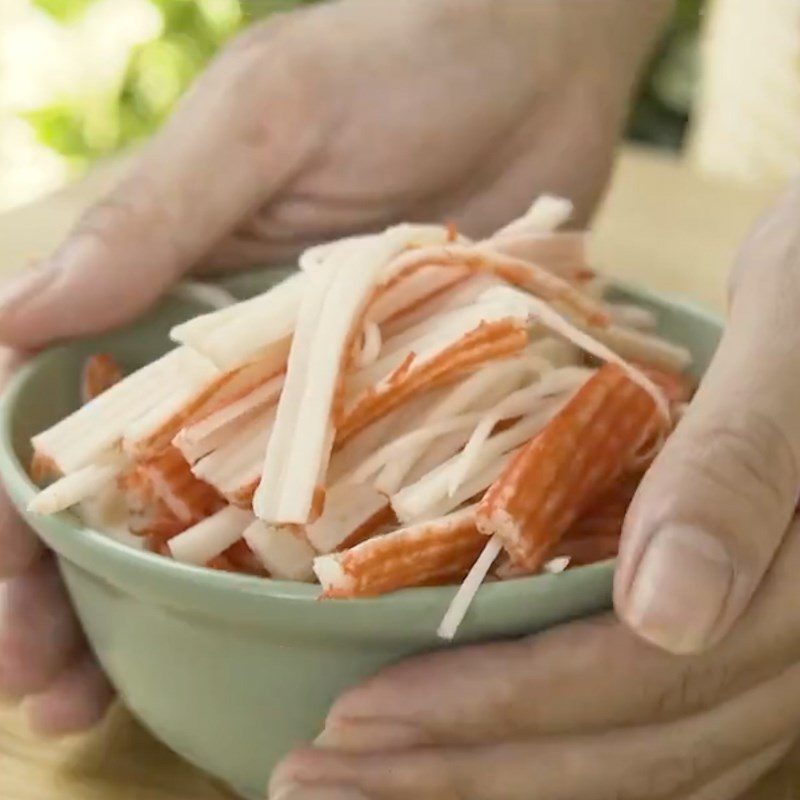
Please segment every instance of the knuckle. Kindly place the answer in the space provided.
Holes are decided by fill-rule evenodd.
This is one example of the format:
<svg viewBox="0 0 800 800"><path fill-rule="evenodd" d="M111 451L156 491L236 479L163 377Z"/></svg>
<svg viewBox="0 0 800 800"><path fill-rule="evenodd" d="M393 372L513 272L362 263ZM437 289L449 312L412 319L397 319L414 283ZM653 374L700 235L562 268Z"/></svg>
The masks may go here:
<svg viewBox="0 0 800 800"><path fill-rule="evenodd" d="M697 782L707 770L707 765L715 760L713 743L706 742L702 749L702 755L697 754L698 748L688 748L681 754L659 756L646 765L642 764L639 768L627 771L618 788L610 795L609 800L651 800L655 798L670 797L680 790Z"/></svg>
<svg viewBox="0 0 800 800"><path fill-rule="evenodd" d="M652 701L652 716L661 721L669 721L713 707L720 699L734 694L745 682L741 666L716 657L711 659L703 658L688 660L675 676L655 692Z"/></svg>
<svg viewBox="0 0 800 800"><path fill-rule="evenodd" d="M122 183L104 198L88 209L79 220L74 231L75 236L94 239L103 244L109 244L112 239L124 238L129 235L134 235L141 230L142 223L157 223L159 215L153 195L149 192L145 181L129 179Z"/></svg>

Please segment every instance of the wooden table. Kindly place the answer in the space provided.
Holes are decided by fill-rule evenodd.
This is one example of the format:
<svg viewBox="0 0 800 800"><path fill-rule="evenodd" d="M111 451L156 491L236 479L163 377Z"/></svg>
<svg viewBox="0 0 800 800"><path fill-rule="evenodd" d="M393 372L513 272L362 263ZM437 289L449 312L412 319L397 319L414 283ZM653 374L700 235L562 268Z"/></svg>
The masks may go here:
<svg viewBox="0 0 800 800"><path fill-rule="evenodd" d="M610 273L663 291L682 293L711 308L723 310L725 277L738 241L761 210L776 193L771 187L751 188L703 180L678 162L642 151L629 150L621 158L611 191L598 221L594 260ZM221 800L229 795L150 738L122 709L116 709L100 730L60 743L41 742L30 736L17 709L0 707L0 799L5 800ZM90 179L47 200L0 216L0 269L11 271L47 253L83 208L104 190L120 171L119 163L98 170ZM791 800L800 789L800 750L747 800Z"/></svg>

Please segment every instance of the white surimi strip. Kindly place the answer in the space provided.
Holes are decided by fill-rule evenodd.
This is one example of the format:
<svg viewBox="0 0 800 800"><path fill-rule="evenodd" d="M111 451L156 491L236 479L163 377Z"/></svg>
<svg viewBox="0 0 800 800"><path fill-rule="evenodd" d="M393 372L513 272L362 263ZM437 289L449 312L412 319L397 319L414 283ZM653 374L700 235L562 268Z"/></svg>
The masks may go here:
<svg viewBox="0 0 800 800"><path fill-rule="evenodd" d="M436 634L441 638L449 641L453 639L486 576L502 550L502 542L498 536L493 536L487 544L457 591L442 620Z"/></svg>
<svg viewBox="0 0 800 800"><path fill-rule="evenodd" d="M313 578L313 560L317 552L300 536L286 529L269 526L259 520L254 520L244 531L242 537L273 579L307 582Z"/></svg>
<svg viewBox="0 0 800 800"><path fill-rule="evenodd" d="M241 539L244 531L253 520L252 512L232 506L227 506L219 511L169 540L168 547L175 560L185 563L203 566Z"/></svg>
<svg viewBox="0 0 800 800"><path fill-rule="evenodd" d="M112 483L121 472L124 466L124 459L116 458L104 464L90 464L59 479L38 493L28 505L28 510L37 514L54 514L67 509L101 492Z"/></svg>
<svg viewBox="0 0 800 800"><path fill-rule="evenodd" d="M33 437L33 445L36 451L52 459L62 472L70 473L88 464L118 443L128 428L172 393L183 390L187 386L199 387L216 375L216 369L206 360L186 348L178 348L128 376L47 430Z"/></svg>

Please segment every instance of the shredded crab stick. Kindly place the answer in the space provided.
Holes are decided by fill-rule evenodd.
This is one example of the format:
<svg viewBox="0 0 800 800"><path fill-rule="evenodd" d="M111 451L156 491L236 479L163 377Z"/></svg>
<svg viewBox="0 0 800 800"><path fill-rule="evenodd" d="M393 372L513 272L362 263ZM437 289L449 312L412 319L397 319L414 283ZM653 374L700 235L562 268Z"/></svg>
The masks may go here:
<svg viewBox="0 0 800 800"><path fill-rule="evenodd" d="M479 529L488 536L498 535L515 563L530 569L540 566L547 552L591 503L618 478L663 423L652 397L616 365L607 365L597 372L578 392L540 434L530 441L511 462L504 473L490 488L478 506L476 518Z"/></svg>
<svg viewBox="0 0 800 800"><path fill-rule="evenodd" d="M462 578L470 569L486 543L475 527L473 507L469 507L451 515L380 535L342 552L317 557L314 561L314 571L323 589L323 596L329 598L345 598L375 596L407 587L438 584Z"/></svg>
<svg viewBox="0 0 800 800"><path fill-rule="evenodd" d="M97 495L112 484L124 468L125 460L120 457L110 457L103 463L90 464L59 479L38 493L29 504L28 510L34 513L45 515L58 513L71 507L90 497Z"/></svg>
<svg viewBox="0 0 800 800"><path fill-rule="evenodd" d="M477 457L472 460L468 472L463 477L465 483L493 463L497 458L527 442L539 432L566 401L567 397L541 398L531 413L522 418L510 427L496 433L485 442ZM423 518L430 513L430 509L448 498L451 479L459 463L459 453L413 484L405 487L391 497L391 503L399 520L407 522Z"/></svg>
<svg viewBox="0 0 800 800"><path fill-rule="evenodd" d="M492 566L502 551L502 541L496 536L490 539L471 568L455 595L444 616L437 631L437 636L448 641L453 639L474 598Z"/></svg>
<svg viewBox="0 0 800 800"><path fill-rule="evenodd" d="M241 538L245 530L253 520L252 512L232 506L227 506L169 540L167 545L172 556L178 561L199 566L204 565L221 554Z"/></svg>
<svg viewBox="0 0 800 800"><path fill-rule="evenodd" d="M691 364L692 358L687 348L674 344L652 334L616 325L611 325L604 329L590 332L595 339L609 347L626 360L651 368L680 374Z"/></svg>
<svg viewBox="0 0 800 800"><path fill-rule="evenodd" d="M343 442L363 427L404 402L412 395L448 383L488 362L519 353L529 342L525 323L506 314L504 318L498 308L496 318L490 321L480 320L471 323L472 327L452 343L453 333L449 330L446 337L431 343L422 353L413 351L379 383L365 390L352 402L338 428L338 441Z"/></svg>
<svg viewBox="0 0 800 800"><path fill-rule="evenodd" d="M169 291L172 296L203 304L217 310L226 308L237 304L237 299L230 292L219 286L209 283L187 280L182 280Z"/></svg>
<svg viewBox="0 0 800 800"><path fill-rule="evenodd" d="M253 507L258 517L268 522L304 524L311 518L322 465L328 461L332 444L330 433L341 384L343 365L348 361L348 348L352 345L353 327L360 319L365 305L384 265L395 247L390 239L377 238L356 251L343 250L339 261L311 279L312 288L302 303L289 359L285 385L278 406L276 419L267 449L262 478L254 498ZM297 430L304 431L301 437L294 435Z"/></svg>
<svg viewBox="0 0 800 800"><path fill-rule="evenodd" d="M159 452L170 443L181 430L242 399L263 385L282 375L286 367L285 352L281 355L268 355L237 369L224 373L218 373L196 386L183 386L178 390L166 396L162 402L125 430L124 449L135 458L147 457Z"/></svg>
<svg viewBox="0 0 800 800"><path fill-rule="evenodd" d="M96 354L85 361L83 368L81 386L81 397L84 404L88 403L116 384L124 377L121 369L109 354Z"/></svg>
<svg viewBox="0 0 800 800"><path fill-rule="evenodd" d="M177 348L161 358L126 377L55 425L34 437L32 441L36 453L49 460L62 472L69 473L87 465L120 442L126 429L175 391L180 391L187 385L200 386L217 372L207 360L184 348Z"/></svg>
<svg viewBox="0 0 800 800"><path fill-rule="evenodd" d="M486 409L518 386L531 369L542 370L543 363L527 351L519 357L488 363L453 386L448 388L442 400L435 404L422 418L422 426L428 426L468 411ZM390 495L398 491L413 468L426 456L437 465L451 456L464 445L465 438L458 430L454 435L443 437L432 447L423 452L418 449L396 456L384 466L375 482L376 487ZM443 455L436 457L434 450L440 450Z"/></svg>
<svg viewBox="0 0 800 800"><path fill-rule="evenodd" d="M383 326L388 325L404 317L407 318L418 309L423 308L435 298L440 297L448 290L463 283L468 276L468 272L433 266L423 266L419 270L406 274L377 288L367 310L367 318Z"/></svg>
<svg viewBox="0 0 800 800"><path fill-rule="evenodd" d="M578 319L593 326L602 326L608 323L608 315L601 304L590 298L569 282L532 263L506 255L481 246L452 244L414 250L399 256L390 267L398 276L424 265L437 265L488 273L529 292L546 301L561 304Z"/></svg>
<svg viewBox="0 0 800 800"><path fill-rule="evenodd" d="M499 423L505 420L524 416L544 398L562 396L578 389L591 375L593 371L587 368L573 367L565 367L546 374L534 385L522 388L512 393L496 404L492 410L482 415L451 472L448 494L452 497L470 472L471 466L478 457L481 448L489 438L492 432Z"/></svg>
<svg viewBox="0 0 800 800"><path fill-rule="evenodd" d="M304 539L288 529L268 525L259 520L255 520L243 531L243 539L272 577L281 580L289 580L307 582L313 579L312 565L316 552Z"/></svg>
<svg viewBox="0 0 800 800"><path fill-rule="evenodd" d="M399 335L437 316L473 304L487 289L504 284L501 280L489 274L471 274L464 279L457 270L445 270L458 278L450 286L431 294L423 301L380 324L385 339L395 339ZM414 276L433 268L429 267L421 267L410 275Z"/></svg>
<svg viewBox="0 0 800 800"><path fill-rule="evenodd" d="M299 307L308 287L308 277L302 273L297 273L280 282L263 294L224 309L196 317L173 328L170 334L173 340L192 348L224 370L233 369L257 358L266 348L285 347L288 351L288 345L296 323Z"/></svg>
<svg viewBox="0 0 800 800"><path fill-rule="evenodd" d="M38 480L55 480L31 505L42 514L73 507L111 535L187 563L238 573L301 581L319 579L326 597L367 597L401 588L464 581L440 632L451 637L482 582L591 563L614 553L635 480L659 449L693 390L685 350L657 336L650 311L606 301L605 283L586 267L587 233L557 230L569 217L571 204L546 196L491 238L475 243L442 226L404 225L311 248L301 258L301 271L261 295L190 320L171 332L181 346L124 379L105 355L89 359L81 382L87 405L35 438L33 468Z"/></svg>
<svg viewBox="0 0 800 800"><path fill-rule="evenodd" d="M258 411L276 403L283 387L284 375L280 372L241 398L223 406L203 419L181 429L176 435L172 443L180 449L187 461L194 463L221 445Z"/></svg>
<svg viewBox="0 0 800 800"><path fill-rule="evenodd" d="M265 410L250 420L223 444L193 465L192 470L195 476L212 486L231 503L244 507L252 506L253 494L260 479L263 467L264 455L271 434L276 412L274 408Z"/></svg>
<svg viewBox="0 0 800 800"><path fill-rule="evenodd" d="M629 303L618 303L614 302L605 304L613 323L625 327L646 332L651 332L655 330L657 326L657 317L655 313L649 309Z"/></svg>
<svg viewBox="0 0 800 800"><path fill-rule="evenodd" d="M496 241L506 237L524 234L546 234L554 231L567 223L574 213L574 207L572 202L566 199L550 195L543 195L535 199L527 211L521 216L496 231L492 236L490 241Z"/></svg>
<svg viewBox="0 0 800 800"><path fill-rule="evenodd" d="M514 289L502 287L489 290L486 294L490 297L505 297L510 304L514 298L529 308L531 320L537 322L546 328L570 341L587 353L609 364L616 365L626 373L631 381L643 388L652 398L665 420L671 420L669 405L663 393L643 371L629 363L613 350L584 331L579 329L563 317L550 306L537 298Z"/></svg>
<svg viewBox="0 0 800 800"><path fill-rule="evenodd" d="M150 487L154 498L161 500L178 519L187 524L192 524L218 510L224 503L220 495L212 486L196 477L178 449L170 446L160 456L143 461L136 465L135 469Z"/></svg>

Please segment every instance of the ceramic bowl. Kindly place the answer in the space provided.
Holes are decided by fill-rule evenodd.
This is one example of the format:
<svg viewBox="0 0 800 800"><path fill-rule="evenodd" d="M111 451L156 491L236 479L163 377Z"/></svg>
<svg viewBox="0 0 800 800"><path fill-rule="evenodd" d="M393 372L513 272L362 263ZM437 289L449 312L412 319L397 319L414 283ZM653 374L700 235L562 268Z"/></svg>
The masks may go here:
<svg viewBox="0 0 800 800"><path fill-rule="evenodd" d="M173 324L204 309L184 299L171 298L138 324L95 339L64 345L37 356L16 374L0 400L0 474L12 499L33 528L56 554L68 590L93 648L126 705L154 735L179 754L248 798L262 798L271 769L293 747L314 738L321 728L328 708L338 694L391 662L413 654L444 647L434 632L454 592L452 588L411 589L375 599L318 603L314 586L239 576L192 567L126 547L84 526L70 512L44 518L24 511L36 488L26 474L31 437L75 408L79 369L86 354L109 351L128 369L144 364L169 348L168 331ZM613 563L605 563L556 574L483 586L460 629L456 644L526 634L610 607ZM617 293L658 311L661 333L692 348L698 372L705 368L718 341L721 324L711 316L680 302L629 289L616 289ZM227 286L241 297L266 287L277 273L241 275Z"/></svg>

